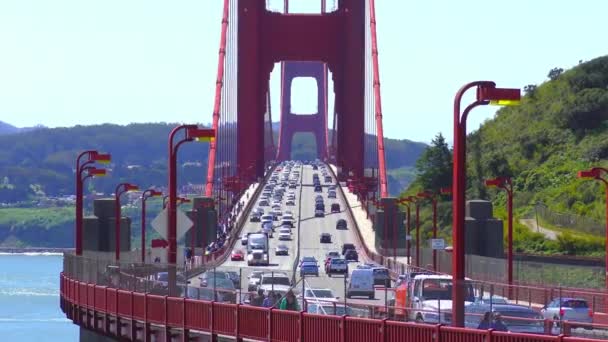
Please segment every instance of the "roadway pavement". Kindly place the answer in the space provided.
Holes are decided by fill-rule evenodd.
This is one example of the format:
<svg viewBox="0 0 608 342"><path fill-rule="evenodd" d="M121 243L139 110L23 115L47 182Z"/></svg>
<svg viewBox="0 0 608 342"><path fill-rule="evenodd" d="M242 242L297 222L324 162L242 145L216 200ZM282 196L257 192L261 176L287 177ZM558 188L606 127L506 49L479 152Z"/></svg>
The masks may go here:
<svg viewBox="0 0 608 342"><path fill-rule="evenodd" d="M327 198L327 192L329 184L336 184L336 179L332 177L332 183L324 183L321 170L315 171L308 164L304 169L302 176L303 183L302 188L302 219L300 223L300 236L301 242L300 251L301 257L312 256L319 260L320 272L320 277L309 276L305 277L307 286L314 288L326 288L331 289L335 296L340 296L340 302L344 303L346 282L343 276L337 275L330 277L324 273L324 262L326 254L331 251L341 252L343 243L355 243L359 256L359 262L349 262L349 273L360 264L368 261L363 253L363 249L358 246L359 242L355 230L354 220L346 209L346 202L338 190L336 199ZM315 198L319 193L314 192L313 179L313 173L319 173L323 190L322 195L324 199L326 214L323 218L314 218ZM375 300L347 299L347 303L384 305L384 291L377 291ZM332 235L332 243L320 243L320 234L326 232ZM347 230L336 230L336 224L339 219L346 219L347 225ZM331 203L339 203L341 211L337 213L330 213Z"/></svg>
<svg viewBox="0 0 608 342"><path fill-rule="evenodd" d="M324 182L321 169L315 171L311 165L304 165L300 168L300 185L295 190L295 206L286 206L286 193L283 199L282 211L291 210L296 221L293 227L292 241L278 241L278 228L270 242L270 265L263 267L247 267L246 261L233 261L229 259L220 266L217 270L232 271L241 274L241 289L243 293L247 291L248 277L254 270L261 270L267 272L277 271L284 272L291 276L293 272L295 263L300 263L296 258L298 247L300 252L300 258L307 256L314 256L319 261L319 277L305 276L306 287L331 289L335 296L340 296L339 302L344 303L346 282L343 276L337 275L330 277L324 273L324 262L326 254L331 251L341 252L343 243L354 243L357 247L359 254L360 262L349 262L349 269L351 273L359 264L370 261L366 259L355 231L355 221L346 208L347 200L337 190L337 199L331 199L327 198L329 184L337 184L336 180L332 175L332 182ZM385 292L378 290L374 300L362 299L347 299L348 304L357 304L384 305ZM314 217L315 197L319 194L323 195L326 210L325 217ZM258 222L251 222L247 220L240 235L250 232L258 232L262 225ZM313 179L313 173L319 173L323 189L321 193L314 192ZM275 256L275 249L280 243L289 247L289 256ZM332 236L332 243L320 243L320 234L328 231ZM297 267L295 292L300 293L303 285ZM347 220L347 230L336 230L336 224L339 219ZM331 203L339 203L341 209L340 213L331 213ZM200 286L200 280L196 277L191 280L190 286ZM246 247L237 242L235 249L241 249L246 255ZM256 197L251 199L259 203L260 198ZM267 213L271 207L263 207ZM293 167L292 172L299 168ZM278 227L280 221L275 221ZM252 208L258 208L257 204Z"/></svg>

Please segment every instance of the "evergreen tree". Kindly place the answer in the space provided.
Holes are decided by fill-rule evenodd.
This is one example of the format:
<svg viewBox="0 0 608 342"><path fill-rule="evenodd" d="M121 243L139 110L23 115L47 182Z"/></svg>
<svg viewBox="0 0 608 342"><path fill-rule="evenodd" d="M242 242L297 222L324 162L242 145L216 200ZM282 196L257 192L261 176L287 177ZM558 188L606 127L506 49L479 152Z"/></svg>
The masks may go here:
<svg viewBox="0 0 608 342"><path fill-rule="evenodd" d="M422 185L423 189L438 190L443 187L447 187L451 185L452 173L452 152L449 148L444 138L441 133L438 133L431 143L431 146L425 150L419 159L416 164L416 168L418 175L418 182Z"/></svg>

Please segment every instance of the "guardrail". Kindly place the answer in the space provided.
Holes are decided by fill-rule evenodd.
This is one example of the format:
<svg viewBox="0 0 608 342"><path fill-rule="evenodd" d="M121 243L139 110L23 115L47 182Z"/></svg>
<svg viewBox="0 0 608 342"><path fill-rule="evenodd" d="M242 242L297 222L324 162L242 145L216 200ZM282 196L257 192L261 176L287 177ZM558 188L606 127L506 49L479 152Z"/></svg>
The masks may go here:
<svg viewBox="0 0 608 342"><path fill-rule="evenodd" d="M590 340L562 335L552 336L458 328L448 326L342 316L319 315L305 312L297 312L255 307L249 305L220 303L201 300L155 295L117 289L70 279L62 273L60 281L61 307L67 317L83 327L123 340L148 340L153 335L162 336L169 340L177 335L187 340L194 331L209 334L270 341L380 341L384 342L411 341L429 342L454 341L504 342L515 341L519 342L546 341L582 342Z"/></svg>
<svg viewBox="0 0 608 342"><path fill-rule="evenodd" d="M272 173L271 169L264 175L264 179L260 183L245 206L235 226L236 228L231 231L224 246L213 253L205 256L202 267L198 269L198 273L202 272L207 269L220 265L226 261L241 233L243 227L249 218L248 215L255 204L255 200L259 195L268 179Z"/></svg>

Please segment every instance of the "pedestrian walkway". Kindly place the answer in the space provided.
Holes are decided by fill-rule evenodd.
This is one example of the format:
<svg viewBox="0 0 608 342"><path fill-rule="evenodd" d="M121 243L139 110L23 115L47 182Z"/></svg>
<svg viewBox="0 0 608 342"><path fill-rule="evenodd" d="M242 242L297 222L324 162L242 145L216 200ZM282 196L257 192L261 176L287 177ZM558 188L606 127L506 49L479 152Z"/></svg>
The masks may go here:
<svg viewBox="0 0 608 342"><path fill-rule="evenodd" d="M373 224L370 218L367 217L367 213L363 208L361 202L358 201L357 196L350 191L347 186L340 186L344 195L346 204L348 205L351 211L356 227L359 231L362 239L364 240L360 242L365 244L367 250L372 253L380 255L375 246L375 233L373 229ZM397 260L404 264L409 264L407 257L398 257ZM329 164L334 174L337 174L337 166Z"/></svg>
<svg viewBox="0 0 608 342"><path fill-rule="evenodd" d="M552 230L543 227L539 225L537 225L537 221L533 219L520 219L519 222L528 227L531 231L540 233L544 235L547 239L553 240L557 240L558 233Z"/></svg>

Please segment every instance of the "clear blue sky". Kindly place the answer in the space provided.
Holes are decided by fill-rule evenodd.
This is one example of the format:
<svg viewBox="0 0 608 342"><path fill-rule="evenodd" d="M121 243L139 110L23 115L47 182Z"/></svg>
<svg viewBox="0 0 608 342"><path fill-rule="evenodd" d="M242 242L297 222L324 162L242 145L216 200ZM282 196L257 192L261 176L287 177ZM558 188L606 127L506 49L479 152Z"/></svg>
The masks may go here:
<svg viewBox="0 0 608 342"><path fill-rule="evenodd" d="M43 124L51 127L110 122L121 124L133 122L210 122L214 91L222 0L190 0L172 1L150 0L114 0L94 1L72 0L0 0L0 120L22 127ZM451 111L454 93L465 82L480 79L495 80L499 86L516 87L543 82L552 67L570 68L582 60L588 60L608 53L606 42L608 1L598 0L575 1L527 0L496 1L478 0L376 0L385 136L429 142L439 130L451 141L452 116ZM482 108L472 114L469 126L473 130L494 113L495 108ZM293 11L310 11L313 0L291 0ZM278 94L278 83L273 81L273 94Z"/></svg>

